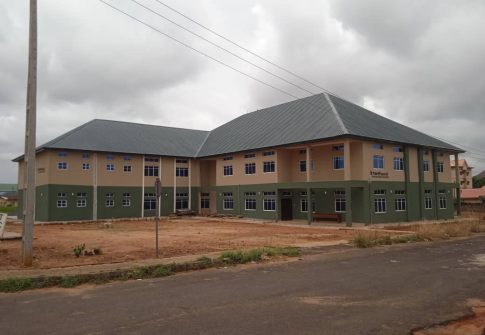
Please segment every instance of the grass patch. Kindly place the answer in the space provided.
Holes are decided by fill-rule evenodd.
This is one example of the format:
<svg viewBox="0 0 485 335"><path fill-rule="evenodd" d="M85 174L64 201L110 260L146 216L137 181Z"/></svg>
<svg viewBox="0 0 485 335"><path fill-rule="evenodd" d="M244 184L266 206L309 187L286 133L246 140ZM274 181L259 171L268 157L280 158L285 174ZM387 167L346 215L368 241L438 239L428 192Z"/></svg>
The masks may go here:
<svg viewBox="0 0 485 335"><path fill-rule="evenodd" d="M355 247L362 248L368 248L381 245L387 245L403 243L409 243L427 241L444 240L457 237L466 237L476 233L480 233L485 232L485 224L481 224L477 221L471 222L463 222L451 221L442 223L415 225L410 228L410 234L404 235L393 236L375 231L376 232L362 232L357 234L354 238L352 242Z"/></svg>
<svg viewBox="0 0 485 335"><path fill-rule="evenodd" d="M157 278L169 276L179 272L184 272L204 269L216 267L262 261L264 258L282 256L295 257L300 255L300 249L292 247L264 247L246 251L231 251L222 253L218 258L201 257L193 262L177 263L149 266L142 266L124 270L119 270L102 273L74 275L72 276L61 276L26 278L17 278L0 280L0 292L16 292L39 288L57 287L70 288L89 283L98 285L113 281Z"/></svg>
<svg viewBox="0 0 485 335"><path fill-rule="evenodd" d="M0 207L0 213L15 214L17 213L17 207L7 206L9 207Z"/></svg>

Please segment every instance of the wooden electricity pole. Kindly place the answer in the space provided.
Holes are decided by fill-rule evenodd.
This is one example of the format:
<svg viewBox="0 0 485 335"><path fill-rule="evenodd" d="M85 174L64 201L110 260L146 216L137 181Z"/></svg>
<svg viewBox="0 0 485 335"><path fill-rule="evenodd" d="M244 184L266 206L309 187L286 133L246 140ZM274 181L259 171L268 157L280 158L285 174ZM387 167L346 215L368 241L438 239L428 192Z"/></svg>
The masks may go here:
<svg viewBox="0 0 485 335"><path fill-rule="evenodd" d="M36 142L36 94L37 72L37 0L30 0L29 46L28 71L26 114L25 149L24 158L24 181L25 187L23 200L23 223L22 246L22 261L24 266L31 266L33 257L32 253L33 229L35 217L35 192L36 188L35 183L36 163L35 165Z"/></svg>

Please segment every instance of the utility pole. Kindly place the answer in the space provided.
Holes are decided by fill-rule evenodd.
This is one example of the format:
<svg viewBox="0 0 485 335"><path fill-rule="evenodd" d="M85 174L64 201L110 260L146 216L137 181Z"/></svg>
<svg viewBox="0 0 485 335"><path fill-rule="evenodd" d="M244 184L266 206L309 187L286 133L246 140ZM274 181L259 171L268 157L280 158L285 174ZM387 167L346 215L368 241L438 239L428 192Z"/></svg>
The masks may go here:
<svg viewBox="0 0 485 335"><path fill-rule="evenodd" d="M29 46L28 71L26 114L25 149L24 158L24 183L26 187L24 191L23 217L22 252L22 261L24 266L32 266L32 261L33 257L32 253L33 229L35 217L35 194L36 188L35 177L36 129L36 94L37 72L37 0L30 0Z"/></svg>

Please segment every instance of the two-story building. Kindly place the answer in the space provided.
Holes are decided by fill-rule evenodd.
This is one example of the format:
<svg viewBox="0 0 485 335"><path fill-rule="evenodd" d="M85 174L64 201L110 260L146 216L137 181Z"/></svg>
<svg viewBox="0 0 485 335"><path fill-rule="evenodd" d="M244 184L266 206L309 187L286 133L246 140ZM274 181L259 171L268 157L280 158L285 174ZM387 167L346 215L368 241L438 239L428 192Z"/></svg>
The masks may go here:
<svg viewBox="0 0 485 335"><path fill-rule="evenodd" d="M39 147L37 151L37 187L36 220L44 221L85 220L128 217L155 216L156 203L154 184L156 177L161 178L162 188L160 214L167 215L179 209L191 209L203 215L216 213L240 215L246 217L276 220L306 219L311 221L313 212L342 214L347 222L378 223L452 218L454 214L452 189L458 186L451 180L450 155L457 157L462 150L439 140L383 117L335 96L323 93L243 115L211 131L192 130L105 120L93 120ZM23 157L19 157L19 189L24 189Z"/></svg>
<svg viewBox="0 0 485 335"><path fill-rule="evenodd" d="M455 170L458 169L458 176L461 189L466 189L473 188L472 171L473 167L469 166L465 159L459 159L458 162L458 167L455 160L450 160L451 168L451 172L452 182L456 183L457 181L456 176L457 174Z"/></svg>

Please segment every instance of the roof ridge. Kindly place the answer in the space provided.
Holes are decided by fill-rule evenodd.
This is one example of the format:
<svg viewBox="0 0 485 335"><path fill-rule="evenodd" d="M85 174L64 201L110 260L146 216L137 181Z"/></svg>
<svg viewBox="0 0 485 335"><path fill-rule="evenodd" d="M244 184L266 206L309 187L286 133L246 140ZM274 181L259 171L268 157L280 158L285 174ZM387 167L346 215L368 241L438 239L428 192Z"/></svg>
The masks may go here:
<svg viewBox="0 0 485 335"><path fill-rule="evenodd" d="M152 124L143 123L139 122L134 122L118 120L100 119L94 119L90 122L95 121L105 121L109 122L133 124L138 125L155 127L177 129L194 131L203 132L210 132L210 130L202 130L198 129L186 128L171 126L167 126Z"/></svg>
<svg viewBox="0 0 485 335"><path fill-rule="evenodd" d="M194 156L194 158L197 158L201 150L206 142L212 131L208 131L205 138L204 139L196 152Z"/></svg>
<svg viewBox="0 0 485 335"><path fill-rule="evenodd" d="M50 141L47 142L39 146L40 147L36 149L38 149L49 146L59 141L60 140L65 138L69 136L83 128L92 123L96 121L96 119L93 119L65 133L58 136Z"/></svg>
<svg viewBox="0 0 485 335"><path fill-rule="evenodd" d="M328 93L327 92L323 92L324 95L331 108L333 113L334 113L338 123L345 134L347 134L349 133L339 114L330 98Z"/></svg>

